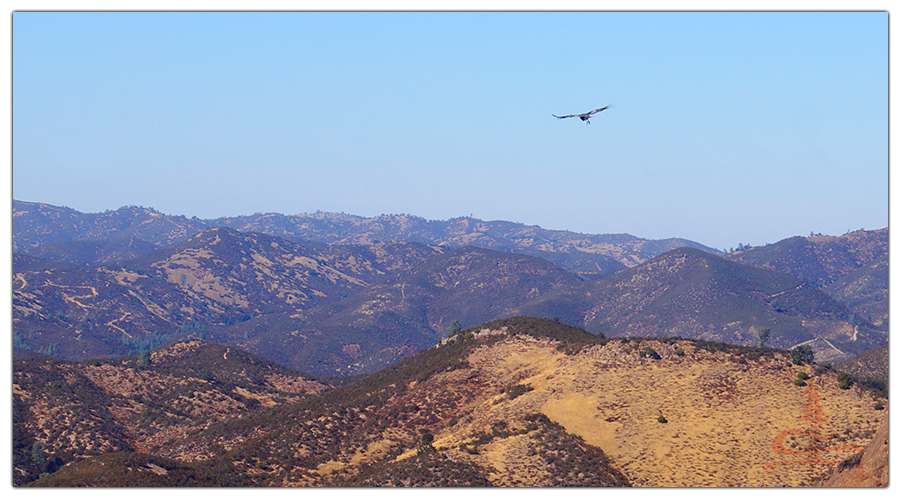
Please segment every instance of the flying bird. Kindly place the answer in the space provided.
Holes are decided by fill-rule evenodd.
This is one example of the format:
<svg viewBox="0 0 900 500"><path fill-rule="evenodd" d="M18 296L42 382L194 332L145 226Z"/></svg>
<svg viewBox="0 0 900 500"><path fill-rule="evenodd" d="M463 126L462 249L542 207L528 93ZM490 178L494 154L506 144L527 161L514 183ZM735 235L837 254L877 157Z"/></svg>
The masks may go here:
<svg viewBox="0 0 900 500"><path fill-rule="evenodd" d="M559 119L577 117L588 124L590 124L590 118L595 114L610 108L613 105L611 104L604 107L600 108L581 114L574 114L562 116L551 115Z"/></svg>

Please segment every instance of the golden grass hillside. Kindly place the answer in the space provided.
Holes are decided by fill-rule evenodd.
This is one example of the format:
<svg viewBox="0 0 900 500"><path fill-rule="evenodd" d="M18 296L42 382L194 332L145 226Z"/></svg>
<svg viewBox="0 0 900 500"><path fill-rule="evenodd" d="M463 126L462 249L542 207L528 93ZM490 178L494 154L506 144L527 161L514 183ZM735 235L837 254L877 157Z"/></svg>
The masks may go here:
<svg viewBox="0 0 900 500"><path fill-rule="evenodd" d="M612 461L612 465L625 473L633 485L656 487L721 487L810 486L868 444L880 422L887 420L887 412L872 395L856 388L841 390L834 372L792 365L788 356L777 352L754 360L726 352L711 352L688 340L615 340L585 348L578 355L566 355L550 340L520 335L476 350L467 359L480 378L493 380L493 386L521 386L531 389L514 398L501 394L472 402L458 422L435 435L435 448L463 449L480 432L488 432L492 423L500 421L512 428L526 427L522 417L539 411L588 443L601 448ZM540 477L540 468L529 462L535 458L522 453L528 436L515 435L496 441L476 455L460 453L462 457L499 471L507 484L521 484L527 477ZM795 383L800 372L807 372L808 380ZM651 348L661 359L647 358Z"/></svg>

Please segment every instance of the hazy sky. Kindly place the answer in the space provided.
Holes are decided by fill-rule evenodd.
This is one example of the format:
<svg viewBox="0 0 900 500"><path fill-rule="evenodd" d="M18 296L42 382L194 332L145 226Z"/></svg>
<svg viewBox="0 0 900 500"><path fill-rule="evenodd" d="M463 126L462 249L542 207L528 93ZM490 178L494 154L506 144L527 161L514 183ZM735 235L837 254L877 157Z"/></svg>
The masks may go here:
<svg viewBox="0 0 900 500"><path fill-rule="evenodd" d="M772 243L790 236L888 226L888 13L38 13L18 12L12 15L13 197L93 212L140 204L170 214L208 218L265 212L300 213L322 210L371 216L405 212L432 220L470 215L589 233L627 233L646 238L685 237L717 248ZM614 107L595 116L589 124L550 116L583 112L612 103Z"/></svg>

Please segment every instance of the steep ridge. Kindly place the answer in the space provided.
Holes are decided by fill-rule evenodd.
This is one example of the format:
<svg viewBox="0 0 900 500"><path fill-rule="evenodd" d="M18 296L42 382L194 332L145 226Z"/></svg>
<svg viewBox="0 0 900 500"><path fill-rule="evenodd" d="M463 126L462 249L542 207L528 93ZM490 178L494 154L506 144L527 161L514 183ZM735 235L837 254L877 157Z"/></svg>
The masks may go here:
<svg viewBox="0 0 900 500"><path fill-rule="evenodd" d="M412 243L380 243L370 246L302 243L261 234L216 227L170 248L159 249L137 259L112 265L48 267L46 262L23 256L13 261L29 267L14 275L14 346L21 351L31 351L73 359L128 354L183 338L204 338L245 349L291 367L320 375L370 373L436 343L455 320L464 327L499 317L520 314L554 318L613 336L679 336L744 344L758 343L757 328L771 328L770 345L785 348L809 341L821 362L840 360L886 343L887 334L808 283L787 274L741 265L698 250L681 248L609 277L588 281L535 257L470 247L452 250Z"/></svg>
<svg viewBox="0 0 900 500"><path fill-rule="evenodd" d="M612 336L678 336L744 345L758 344L757 328L770 328L769 346L784 348L811 342L820 362L839 360L884 344L888 340L885 333L849 311L816 287L789 274L742 265L699 250L683 248L665 254L633 268L602 279L555 291L516 310L516 314L555 318Z"/></svg>
<svg viewBox="0 0 900 500"><path fill-rule="evenodd" d="M688 339L604 339L555 321L512 317L465 330L435 347L353 383L296 403L280 404L240 418L221 421L159 448L153 457L101 455L82 465L76 463L36 482L34 486L77 485L111 475L108 470L141 470L152 481L164 481L170 467L174 485L189 469L200 485L333 486L457 485L538 486L813 486L867 446L888 415L882 400L859 388L840 389L835 372L815 365L794 365L786 351L735 346Z"/></svg>

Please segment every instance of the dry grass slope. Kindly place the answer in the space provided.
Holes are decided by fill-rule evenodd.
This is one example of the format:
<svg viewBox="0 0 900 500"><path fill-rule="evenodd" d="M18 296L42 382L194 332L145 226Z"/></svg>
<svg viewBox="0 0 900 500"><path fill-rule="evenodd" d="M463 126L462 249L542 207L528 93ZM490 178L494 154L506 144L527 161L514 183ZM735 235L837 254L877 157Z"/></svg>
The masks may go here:
<svg viewBox="0 0 900 500"><path fill-rule="evenodd" d="M647 340L624 343L617 340L591 347L574 356L565 356L549 341L520 337L477 350L468 359L482 377L495 379L498 384L526 384L534 389L509 402L498 396L474 404L470 417L436 436L435 447L454 447L493 421L504 421L513 426L522 426L521 416L540 411L589 444L600 447L636 486L809 486L843 460L857 452L868 443L879 424L887 418L887 409L875 410L876 400L862 390L840 390L833 371L811 377L803 388L793 382L798 372L810 368L790 365L787 356L779 354L748 361L729 353L703 351L689 341L670 342ZM522 449L521 443L497 444L478 460L498 470L511 470L508 448ZM641 349L653 348L662 359L654 360L640 356ZM667 422L659 423L660 414Z"/></svg>

